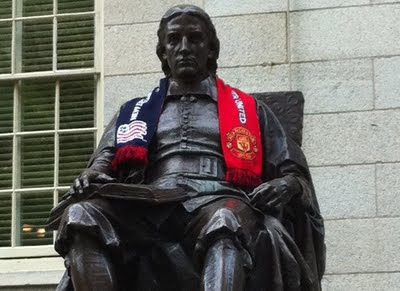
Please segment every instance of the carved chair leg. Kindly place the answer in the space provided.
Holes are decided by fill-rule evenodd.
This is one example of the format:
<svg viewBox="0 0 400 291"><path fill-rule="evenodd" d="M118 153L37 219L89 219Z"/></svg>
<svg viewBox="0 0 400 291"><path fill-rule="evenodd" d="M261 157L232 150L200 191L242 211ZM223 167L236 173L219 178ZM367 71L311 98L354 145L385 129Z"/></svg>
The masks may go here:
<svg viewBox="0 0 400 291"><path fill-rule="evenodd" d="M243 256L239 249L236 247L231 239L222 239L215 242L209 249L206 255L203 271L202 284L202 290L207 291L238 291L243 290L244 286L245 277L243 265Z"/></svg>
<svg viewBox="0 0 400 291"><path fill-rule="evenodd" d="M73 244L68 254L69 268L70 274L75 291L83 291L106 290L112 291L117 290L117 281L115 277L114 268L108 255L99 245L99 244L89 237L84 235L76 235Z"/></svg>

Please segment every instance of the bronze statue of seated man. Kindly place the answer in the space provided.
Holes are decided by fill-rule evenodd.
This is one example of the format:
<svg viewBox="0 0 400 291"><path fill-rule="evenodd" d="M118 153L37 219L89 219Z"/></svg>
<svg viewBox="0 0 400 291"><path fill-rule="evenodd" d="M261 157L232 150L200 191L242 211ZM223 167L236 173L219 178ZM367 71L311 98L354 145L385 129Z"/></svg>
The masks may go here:
<svg viewBox="0 0 400 291"><path fill-rule="evenodd" d="M216 74L219 51L219 41L210 18L202 9L191 5L180 5L169 9L162 18L158 32L157 53L166 77L146 98L131 100L124 104L105 131L103 137L86 170L76 179L65 200L74 201L57 218L58 233L55 248L64 257L67 270L56 290L308 290L320 290L320 281L324 271L324 229L306 161L300 148L285 132L278 120L266 104L224 83Z"/></svg>

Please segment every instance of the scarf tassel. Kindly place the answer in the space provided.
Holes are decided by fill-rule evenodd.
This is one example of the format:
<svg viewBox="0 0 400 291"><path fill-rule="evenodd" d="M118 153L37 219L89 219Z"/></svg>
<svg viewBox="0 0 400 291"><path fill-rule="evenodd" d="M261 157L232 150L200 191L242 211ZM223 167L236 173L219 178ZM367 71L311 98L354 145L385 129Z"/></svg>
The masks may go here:
<svg viewBox="0 0 400 291"><path fill-rule="evenodd" d="M121 165L131 165L146 166L148 163L147 148L141 146L137 146L127 145L118 149L116 153L112 162L112 167L115 172Z"/></svg>
<svg viewBox="0 0 400 291"><path fill-rule="evenodd" d="M232 183L236 185L243 186L256 187L262 183L262 182L261 178L252 172L248 170L235 168L230 168L232 169L227 169L225 177L225 180Z"/></svg>

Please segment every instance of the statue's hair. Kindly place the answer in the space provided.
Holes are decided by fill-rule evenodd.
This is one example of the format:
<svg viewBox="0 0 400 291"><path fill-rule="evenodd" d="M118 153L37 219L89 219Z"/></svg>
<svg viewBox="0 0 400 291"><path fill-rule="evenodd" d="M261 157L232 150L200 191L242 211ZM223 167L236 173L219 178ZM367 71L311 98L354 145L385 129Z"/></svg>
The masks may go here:
<svg viewBox="0 0 400 291"><path fill-rule="evenodd" d="M162 57L165 51L164 43L165 33L165 29L168 22L174 18L184 14L190 15L198 18L203 21L208 31L207 35L209 38L209 48L211 52L211 56L208 61L207 67L209 72L215 75L218 66L217 64L217 60L219 56L220 43L216 33L216 30L208 14L202 9L194 5L178 5L169 9L163 16L160 22L159 28L157 33L158 37L158 41L156 49L157 56L158 56L161 62L163 73L168 77L172 74L169 66L166 60Z"/></svg>

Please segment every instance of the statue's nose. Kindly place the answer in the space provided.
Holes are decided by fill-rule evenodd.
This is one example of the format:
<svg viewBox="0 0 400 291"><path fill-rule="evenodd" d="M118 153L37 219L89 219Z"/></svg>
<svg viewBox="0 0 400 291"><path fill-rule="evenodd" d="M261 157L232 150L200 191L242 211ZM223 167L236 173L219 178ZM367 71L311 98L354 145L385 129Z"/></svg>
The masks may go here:
<svg viewBox="0 0 400 291"><path fill-rule="evenodd" d="M181 41L180 50L178 51L183 52L189 52L190 50L188 41L187 37L183 37Z"/></svg>

